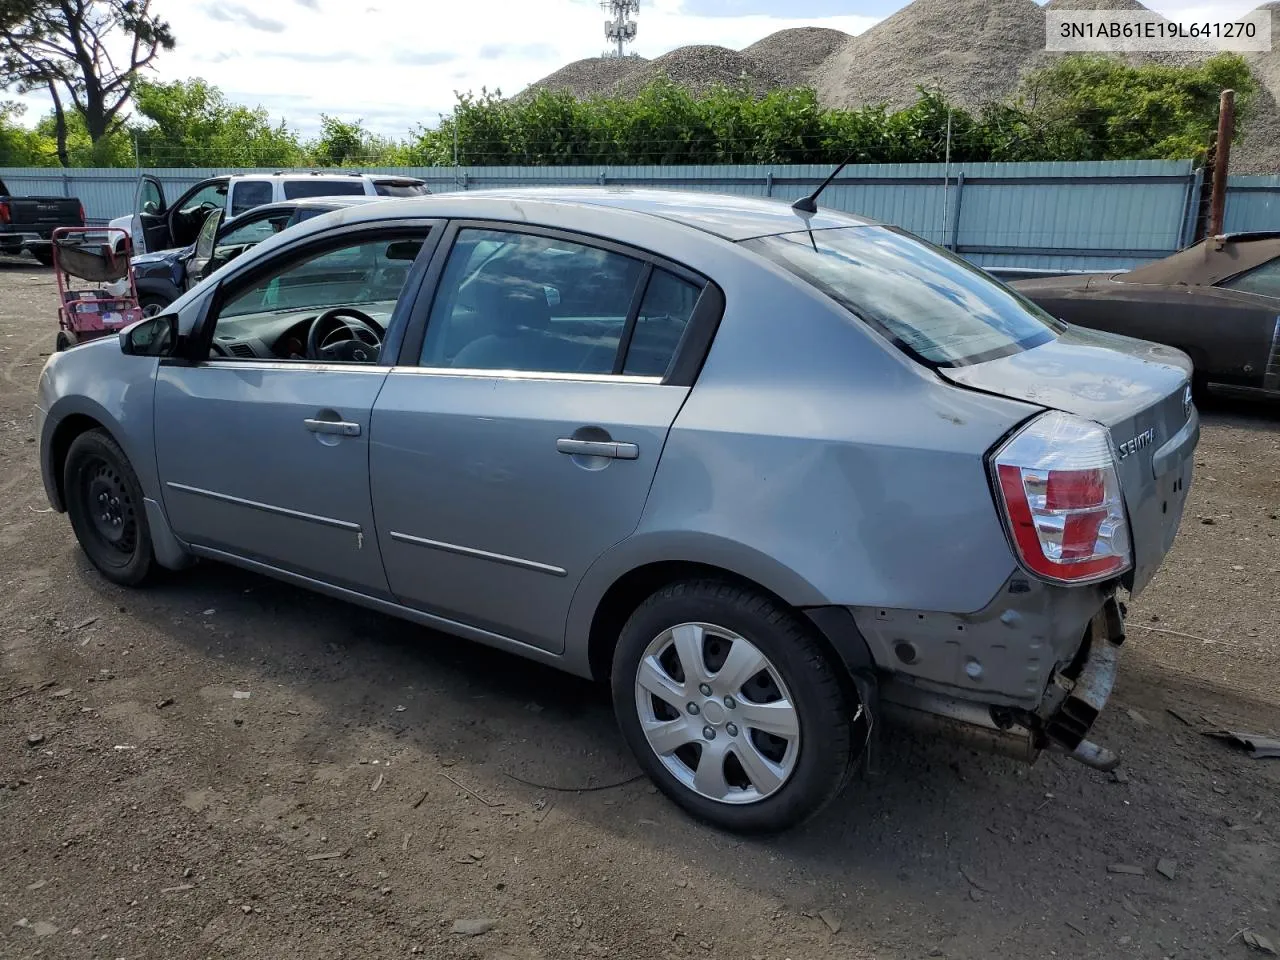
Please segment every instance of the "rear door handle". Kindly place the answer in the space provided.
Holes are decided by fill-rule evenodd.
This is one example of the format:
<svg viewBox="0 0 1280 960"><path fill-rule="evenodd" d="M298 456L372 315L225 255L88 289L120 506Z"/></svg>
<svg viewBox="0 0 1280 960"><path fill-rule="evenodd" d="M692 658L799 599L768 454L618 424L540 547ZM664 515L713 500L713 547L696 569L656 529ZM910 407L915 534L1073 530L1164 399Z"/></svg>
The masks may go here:
<svg viewBox="0 0 1280 960"><path fill-rule="evenodd" d="M628 460L638 459L638 446L632 443L609 441L592 441L569 438L558 438L555 444L559 453L576 456L594 456Z"/></svg>
<svg viewBox="0 0 1280 960"><path fill-rule="evenodd" d="M359 423L340 421L334 421L314 419L305 419L303 423L307 430L316 433L353 437L361 435L361 428Z"/></svg>

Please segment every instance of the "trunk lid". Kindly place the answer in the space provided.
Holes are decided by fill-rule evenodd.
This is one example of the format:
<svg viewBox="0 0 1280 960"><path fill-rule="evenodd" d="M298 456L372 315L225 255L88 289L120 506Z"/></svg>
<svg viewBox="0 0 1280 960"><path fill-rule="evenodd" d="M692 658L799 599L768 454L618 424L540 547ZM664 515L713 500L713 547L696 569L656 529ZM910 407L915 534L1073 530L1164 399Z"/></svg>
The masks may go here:
<svg viewBox="0 0 1280 960"><path fill-rule="evenodd" d="M1190 399L1191 362L1186 355L1172 348L1099 331L1070 327L1057 340L1007 357L967 366L939 369L939 374L954 384L1071 413L1100 423L1109 430L1130 523L1134 565L1123 581L1135 596L1147 585L1172 545L1178 529L1190 483L1194 450L1199 438L1199 418Z"/></svg>

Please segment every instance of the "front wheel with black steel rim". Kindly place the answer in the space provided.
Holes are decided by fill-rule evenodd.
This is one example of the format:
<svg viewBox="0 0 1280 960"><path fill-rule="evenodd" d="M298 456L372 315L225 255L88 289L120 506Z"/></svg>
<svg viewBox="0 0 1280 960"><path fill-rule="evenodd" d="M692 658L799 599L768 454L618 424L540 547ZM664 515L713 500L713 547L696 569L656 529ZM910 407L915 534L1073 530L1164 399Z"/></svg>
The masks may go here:
<svg viewBox="0 0 1280 960"><path fill-rule="evenodd" d="M66 506L73 530L83 550L102 575L116 583L132 586L141 584L151 572L154 560L140 483L127 458L116 442L103 430L91 430L77 436L69 448L64 468L64 490Z"/></svg>
<svg viewBox="0 0 1280 960"><path fill-rule="evenodd" d="M797 825L817 813L840 792L854 758L851 701L839 671L802 617L782 604L750 589L710 579L672 584L656 592L633 613L621 633L612 664L612 693L619 724L633 752L660 790L697 818L738 833L775 832Z"/></svg>

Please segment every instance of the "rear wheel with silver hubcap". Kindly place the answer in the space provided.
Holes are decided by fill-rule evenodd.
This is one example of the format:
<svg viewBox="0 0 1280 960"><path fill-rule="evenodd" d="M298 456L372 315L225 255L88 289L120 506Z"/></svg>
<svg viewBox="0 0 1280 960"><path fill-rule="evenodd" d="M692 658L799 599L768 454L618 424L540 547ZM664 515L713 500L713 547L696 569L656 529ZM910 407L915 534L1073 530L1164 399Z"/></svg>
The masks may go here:
<svg viewBox="0 0 1280 960"><path fill-rule="evenodd" d="M688 581L660 589L636 610L624 628L613 661L613 694L620 725L638 759L661 789L692 814L730 830L749 832L783 830L813 815L838 793L852 760L849 701L837 669L800 615L749 589L716 581Z"/></svg>

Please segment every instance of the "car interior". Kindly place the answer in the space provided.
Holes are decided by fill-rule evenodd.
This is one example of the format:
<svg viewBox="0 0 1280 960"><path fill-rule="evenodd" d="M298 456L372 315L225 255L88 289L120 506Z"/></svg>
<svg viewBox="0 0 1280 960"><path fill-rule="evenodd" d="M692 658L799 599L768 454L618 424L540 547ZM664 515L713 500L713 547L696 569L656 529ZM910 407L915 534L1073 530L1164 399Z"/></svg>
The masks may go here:
<svg viewBox="0 0 1280 960"><path fill-rule="evenodd" d="M318 254L271 275L237 293L224 304L214 326L211 350L215 358L235 359L302 360L332 362L377 363L386 329L411 265L421 249L423 239L369 241Z"/></svg>

